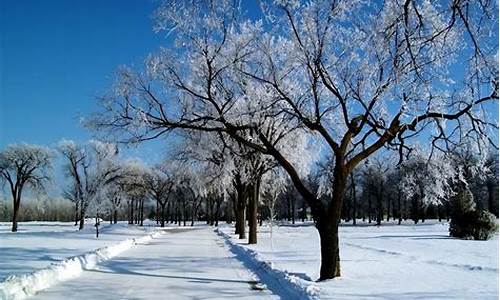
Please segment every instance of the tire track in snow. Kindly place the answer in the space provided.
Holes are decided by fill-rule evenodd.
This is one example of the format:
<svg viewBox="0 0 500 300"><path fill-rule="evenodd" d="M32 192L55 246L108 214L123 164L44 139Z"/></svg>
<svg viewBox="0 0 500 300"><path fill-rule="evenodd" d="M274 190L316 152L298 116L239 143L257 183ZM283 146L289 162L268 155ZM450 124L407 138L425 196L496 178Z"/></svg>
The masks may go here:
<svg viewBox="0 0 500 300"><path fill-rule="evenodd" d="M428 264L433 265L438 265L457 268L464 270L477 271L485 271L498 273L498 268L488 267L476 265L466 264L458 264L450 263L442 261L434 260L422 260L415 256L406 254L399 252L382 249L373 247L360 245L347 242L342 243L347 246L354 247L360 249L367 250L384 254L387 254L404 258L413 262L419 262Z"/></svg>

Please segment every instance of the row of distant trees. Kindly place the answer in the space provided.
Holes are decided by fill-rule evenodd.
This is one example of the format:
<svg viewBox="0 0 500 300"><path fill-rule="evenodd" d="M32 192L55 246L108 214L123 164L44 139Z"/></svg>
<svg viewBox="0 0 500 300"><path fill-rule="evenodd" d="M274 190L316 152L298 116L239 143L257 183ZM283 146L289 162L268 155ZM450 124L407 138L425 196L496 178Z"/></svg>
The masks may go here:
<svg viewBox="0 0 500 300"><path fill-rule="evenodd" d="M118 157L118 150L114 145L93 141L85 145L78 145L71 141L62 141L57 150L66 160L65 171L69 178L61 198L40 197L37 201L30 197L14 214L16 202L3 200L0 207L0 220L5 221L73 221L83 229L85 218L91 216L108 220L112 223L126 219L131 223L142 225L145 218L155 219L162 227L166 223L193 224L195 220L203 220L216 225L221 220L232 223L238 215L237 191L227 187L227 191L213 190L207 193L203 184L213 183L215 179L208 177L204 182L200 182L200 175L207 175L206 171L193 169L193 150L184 151L184 157L179 161L166 161L153 167L147 166L136 160L124 160ZM385 157L378 157L358 168L351 174L346 197L342 211L342 219L355 225L358 219L379 225L391 219L399 221L410 219L416 223L429 218L450 219L453 192L457 188L451 185L448 191L438 191L440 178L434 178L427 171L432 164L426 157L417 156L398 166ZM452 167L462 170L475 203L479 209L487 210L498 217L498 157L492 153L485 159L466 151L454 153ZM295 223L296 219L305 220L311 217L310 209L291 183L285 178L276 178L261 188L258 206L258 218L261 223L265 220L287 220ZM7 148L2 154L3 160L7 159L3 153L12 151L16 147L19 152L16 158L18 162L41 154L35 146L20 145ZM320 166L310 176L309 184L319 190L326 170ZM40 172L47 172L45 164L36 165L32 163L33 173L21 176L42 178ZM26 180L25 184L39 192L44 188L43 182ZM21 180L17 185L18 190L24 188ZM245 201L243 205L247 212L249 202ZM50 177L45 174L45 184ZM191 165L185 162L191 157ZM3 181L10 184L7 176ZM23 151L33 152L27 156ZM11 174L4 171L5 176Z"/></svg>
<svg viewBox="0 0 500 300"><path fill-rule="evenodd" d="M33 197L28 196L24 197L22 205L19 210L17 218L18 222L31 221L56 221L67 222L74 221L74 207L73 203L62 197L51 197L44 195L43 196ZM11 222L13 213L13 202L7 197L0 197L0 222Z"/></svg>

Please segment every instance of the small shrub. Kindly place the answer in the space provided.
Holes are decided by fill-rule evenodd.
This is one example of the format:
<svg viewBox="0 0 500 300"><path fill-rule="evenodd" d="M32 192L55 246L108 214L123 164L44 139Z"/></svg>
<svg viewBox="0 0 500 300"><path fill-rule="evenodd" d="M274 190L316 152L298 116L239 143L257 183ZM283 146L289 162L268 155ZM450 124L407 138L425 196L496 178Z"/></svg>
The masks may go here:
<svg viewBox="0 0 500 300"><path fill-rule="evenodd" d="M486 211L482 210L473 210L465 213L452 219L450 223L450 236L466 239L482 240L486 240L492 237L497 231L498 225L497 227L496 217L492 214Z"/></svg>
<svg viewBox="0 0 500 300"><path fill-rule="evenodd" d="M474 197L466 185L461 185L456 194L452 199L451 208L452 206L452 213L449 231L450 232L450 236L465 239L486 240L492 237L497 232L497 224L496 217L492 214L486 211L478 209L475 204Z"/></svg>

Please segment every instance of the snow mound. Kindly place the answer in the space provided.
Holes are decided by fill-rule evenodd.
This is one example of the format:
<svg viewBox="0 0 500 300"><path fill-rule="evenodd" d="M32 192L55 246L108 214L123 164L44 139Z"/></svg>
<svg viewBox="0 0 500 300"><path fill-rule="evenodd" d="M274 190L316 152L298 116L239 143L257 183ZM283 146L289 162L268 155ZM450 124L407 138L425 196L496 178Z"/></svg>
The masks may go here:
<svg viewBox="0 0 500 300"><path fill-rule="evenodd" d="M263 281L270 281L265 279L262 275L269 275L265 277L272 277L279 285L280 289L286 289L286 299L308 299L315 300L320 298L320 287L315 282L307 280L291 274L285 270L281 270L274 267L272 262L264 260L256 251L249 249L234 242L228 234L217 228L216 231L218 235L222 237L233 253L243 258L244 263L249 263L254 267L252 271L256 272L258 277ZM273 282L265 282L265 286L272 291Z"/></svg>
<svg viewBox="0 0 500 300"><path fill-rule="evenodd" d="M147 243L156 237L162 234L161 230L139 238L127 239L114 245L108 246L91 251L81 255L69 258L57 263L55 263L46 268L27 274L10 276L4 282L0 283L0 299L9 300L13 300L24 299L35 294L40 291L48 288L60 282L72 279L77 277L81 274L83 270L90 270L95 269L97 263L110 259L129 249L137 244L143 244Z"/></svg>

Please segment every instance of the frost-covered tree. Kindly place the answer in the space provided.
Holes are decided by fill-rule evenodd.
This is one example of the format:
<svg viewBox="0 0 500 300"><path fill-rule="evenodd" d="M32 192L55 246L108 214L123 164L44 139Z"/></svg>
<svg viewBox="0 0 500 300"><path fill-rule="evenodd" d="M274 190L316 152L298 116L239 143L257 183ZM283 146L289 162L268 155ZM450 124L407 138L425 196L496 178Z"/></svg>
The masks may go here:
<svg viewBox="0 0 500 300"><path fill-rule="evenodd" d="M122 163L121 167L122 171L116 182L119 186L123 197L126 201L128 214L128 224L134 224L143 225L144 217L144 209L145 201L149 199L148 197L147 174L151 171L142 161L135 159L129 159Z"/></svg>
<svg viewBox="0 0 500 300"><path fill-rule="evenodd" d="M404 1L388 0L380 2L324 0L310 1L262 1L263 19L252 21L245 17L236 1L165 1L157 12L157 30L169 32L175 42L171 46L151 55L143 72L122 69L113 93L103 99L103 112L92 121L93 125L133 142L152 139L177 129L218 133L260 154L271 156L289 175L296 188L311 209L321 240L321 280L340 276L338 225L349 175L355 167L384 147L398 149L401 159L418 143L428 137L433 147L444 149L464 138L484 137L493 124L486 108L498 99L498 42L491 30L498 22L496 7L493 2L454 1L438 2L410 0ZM300 169L311 162L310 157L297 151L288 151L287 145L295 140L314 141L333 158L333 177L331 198L324 202L310 187Z"/></svg>
<svg viewBox="0 0 500 300"><path fill-rule="evenodd" d="M438 155L429 157L429 155L422 152L418 152L400 166L402 178L399 184L402 194L403 200L411 205L412 218L416 224L419 219L423 218L423 212L428 205L439 205L449 200L454 194L452 183L457 180L459 174L453 166L449 155Z"/></svg>
<svg viewBox="0 0 500 300"><path fill-rule="evenodd" d="M64 139L59 142L58 147L59 151L66 161L64 168L64 172L72 179L72 183L65 189L63 193L65 197L75 203L75 225L79 222L80 229L83 229L83 222L82 215L84 215L83 201L83 195L85 170L89 168L88 161L88 155L84 150L83 146L79 145L73 141Z"/></svg>
<svg viewBox="0 0 500 300"><path fill-rule="evenodd" d="M66 164L64 167L71 181L68 188L73 196L78 199L79 207L79 229L84 229L84 221L89 207L92 203L95 207L94 211L98 211L97 207L105 204L100 198L105 188L122 176L122 170L118 160L118 149L115 145L94 140L91 141L87 144L81 145L69 140L62 140L59 144L59 152L66 158Z"/></svg>
<svg viewBox="0 0 500 300"><path fill-rule="evenodd" d="M170 200L173 193L176 182L175 181L174 175L171 174L167 168L161 165L159 165L152 168L145 175L144 181L146 190L152 199L156 202L159 207L158 211L159 215L160 222L160 226L163 227L165 226L166 216L166 207Z"/></svg>
<svg viewBox="0 0 500 300"><path fill-rule="evenodd" d="M287 182L287 178L285 172L280 167L276 167L271 169L263 175L262 184L262 192L261 190L264 206L268 209L269 215L270 236L271 242L271 248L273 248L273 228L274 222L276 215L276 204L280 195L285 191Z"/></svg>
<svg viewBox="0 0 500 300"><path fill-rule="evenodd" d="M488 208L489 212L493 214L498 218L499 214L499 200L498 202L499 196L499 163L498 154L493 152L489 154L487 160L485 161L485 165L490 171L486 176L483 182L486 188L487 192L487 198Z"/></svg>
<svg viewBox="0 0 500 300"><path fill-rule="evenodd" d="M0 180L7 183L12 196L13 205L12 220L12 232L17 232L18 227L17 218L21 202L23 191L25 187L31 188L35 191L40 191L44 189L44 185L50 180L49 171L51 170L53 154L51 150L45 147L26 144L16 144L8 146L0 152Z"/></svg>

